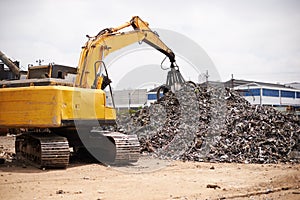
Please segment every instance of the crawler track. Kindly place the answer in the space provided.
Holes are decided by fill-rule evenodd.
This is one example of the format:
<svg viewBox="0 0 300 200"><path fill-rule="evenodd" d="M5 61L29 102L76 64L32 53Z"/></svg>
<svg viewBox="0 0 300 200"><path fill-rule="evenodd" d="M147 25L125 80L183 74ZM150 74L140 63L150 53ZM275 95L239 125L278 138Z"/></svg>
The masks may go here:
<svg viewBox="0 0 300 200"><path fill-rule="evenodd" d="M139 158L140 154L140 146L139 141L136 135L127 135L122 133L116 132L109 132L111 133L104 134L104 136L112 138L114 142L115 146L115 151L114 149L115 154L115 158L113 162L113 164L125 164L137 162Z"/></svg>
<svg viewBox="0 0 300 200"><path fill-rule="evenodd" d="M40 168L66 168L69 163L69 157L70 153L67 138L55 135L56 134L45 132L39 133L27 133L17 136L15 146L17 155L22 157L32 164Z"/></svg>

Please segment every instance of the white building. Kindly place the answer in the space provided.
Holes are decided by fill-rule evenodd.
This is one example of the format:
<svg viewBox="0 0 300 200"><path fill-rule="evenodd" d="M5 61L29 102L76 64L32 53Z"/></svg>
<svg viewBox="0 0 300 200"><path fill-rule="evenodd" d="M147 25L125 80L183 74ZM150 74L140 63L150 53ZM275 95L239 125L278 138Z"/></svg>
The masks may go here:
<svg viewBox="0 0 300 200"><path fill-rule="evenodd" d="M160 86L158 87L157 87L148 91L147 94L147 105L149 106L153 103L157 101L157 92ZM163 95L162 91L160 94L160 97L164 96Z"/></svg>
<svg viewBox="0 0 300 200"><path fill-rule="evenodd" d="M240 92L241 95L252 104L266 105L277 106L300 106L300 90L298 89L288 88L276 87L272 87L264 85L260 85L255 83L249 83L251 84L241 85L234 88L234 89Z"/></svg>
<svg viewBox="0 0 300 200"><path fill-rule="evenodd" d="M147 104L147 90L145 89L131 89L127 90L114 90L113 92L113 96L115 104L116 109L135 109L141 107L142 107ZM112 105L112 102L110 97L109 92L105 92L107 93L107 103L108 105Z"/></svg>
<svg viewBox="0 0 300 200"><path fill-rule="evenodd" d="M290 108L300 116L300 89L294 88L288 85L275 84L271 83L258 82L232 79L222 84L226 87L232 87L236 90L248 101L252 104L257 105L265 105L272 106L282 111L290 111ZM122 90L114 91L113 94L117 110L118 109L134 109L148 105L148 106L153 103L157 100L157 91L159 87L158 87L148 91L146 89L126 90ZM211 84L220 85L219 81L218 83L209 82ZM111 102L109 97L107 102ZM159 96L163 96L162 92Z"/></svg>
<svg viewBox="0 0 300 200"><path fill-rule="evenodd" d="M298 114L300 114L300 89L284 86L286 85L275 84L256 82L251 82L253 83L248 83L236 86L233 88L236 90L248 101L252 104L257 105L267 105L272 106L276 108L281 111L294 111Z"/></svg>

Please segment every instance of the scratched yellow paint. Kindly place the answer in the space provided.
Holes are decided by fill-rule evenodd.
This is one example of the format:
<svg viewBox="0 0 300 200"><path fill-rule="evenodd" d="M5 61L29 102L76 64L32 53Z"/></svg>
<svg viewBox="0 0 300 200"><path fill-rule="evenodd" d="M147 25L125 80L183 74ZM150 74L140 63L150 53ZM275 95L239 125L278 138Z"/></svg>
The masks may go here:
<svg viewBox="0 0 300 200"><path fill-rule="evenodd" d="M116 117L115 110L105 106L106 102L105 94L102 90L98 90L82 88L77 88L65 86L32 86L28 87L8 88L0 88L0 127L50 127L60 127L62 124L62 120L88 120L95 119L102 120L115 119Z"/></svg>

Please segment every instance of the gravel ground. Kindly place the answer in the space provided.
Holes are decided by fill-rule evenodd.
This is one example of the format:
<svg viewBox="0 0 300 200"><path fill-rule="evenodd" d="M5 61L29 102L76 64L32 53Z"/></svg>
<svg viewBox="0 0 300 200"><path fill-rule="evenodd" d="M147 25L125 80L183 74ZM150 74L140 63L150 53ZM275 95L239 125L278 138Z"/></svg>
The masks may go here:
<svg viewBox="0 0 300 200"><path fill-rule="evenodd" d="M19 161L6 162L5 164L0 165L0 195L1 199L96 199L197 199L296 199L300 199L300 164L254 164L220 163L189 162L160 160L147 155L143 155L137 164L129 166L118 167L106 166L95 163L90 164L82 163L71 163L67 169L63 170L42 170L26 165ZM0 137L0 146L9 151L13 151L14 137Z"/></svg>

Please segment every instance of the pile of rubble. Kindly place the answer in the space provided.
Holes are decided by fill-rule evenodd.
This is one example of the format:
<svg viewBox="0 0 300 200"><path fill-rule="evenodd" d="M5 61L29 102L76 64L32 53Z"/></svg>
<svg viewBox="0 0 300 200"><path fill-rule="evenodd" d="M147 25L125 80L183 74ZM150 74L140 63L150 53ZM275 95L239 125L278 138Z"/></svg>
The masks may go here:
<svg viewBox="0 0 300 200"><path fill-rule="evenodd" d="M141 151L148 152L152 152L161 158L199 161L221 162L260 163L299 162L300 142L300 129L299 122L295 116L285 115L270 107L251 105L235 91L226 88L218 87L198 87L195 89L188 87L184 87L174 94L169 92L158 102L133 114L130 118L120 117L119 125L127 132L138 135L142 147Z"/></svg>
<svg viewBox="0 0 300 200"><path fill-rule="evenodd" d="M1 145L0 146L0 164L4 164L6 162L12 162L13 159L14 161L15 155L15 154L11 152L9 152L9 149L5 148Z"/></svg>

